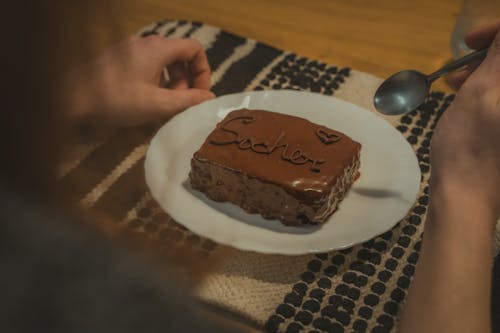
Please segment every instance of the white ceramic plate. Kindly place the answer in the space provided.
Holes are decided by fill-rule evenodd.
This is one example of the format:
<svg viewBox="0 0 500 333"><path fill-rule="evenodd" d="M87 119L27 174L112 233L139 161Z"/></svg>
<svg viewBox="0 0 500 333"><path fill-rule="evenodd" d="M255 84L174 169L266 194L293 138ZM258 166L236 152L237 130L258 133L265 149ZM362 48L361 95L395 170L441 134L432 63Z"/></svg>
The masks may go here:
<svg viewBox="0 0 500 333"><path fill-rule="evenodd" d="M195 233L221 243L245 250L267 253L294 255L315 252L323 252L346 247L365 241L388 230L404 217L414 202L419 188L420 172L416 157L411 147L397 130L371 112L341 100L312 93L285 90L241 93L223 96L191 108L173 118L160 129L153 139L148 149L145 164L146 181L153 196L165 211L177 221ZM230 111L242 107L262 109L298 116L343 132L362 144L360 177L355 183L337 210L326 223L320 226L286 227L276 220L266 220L255 214L248 214L234 204L213 202L190 187L188 178L191 157L219 121Z"/></svg>

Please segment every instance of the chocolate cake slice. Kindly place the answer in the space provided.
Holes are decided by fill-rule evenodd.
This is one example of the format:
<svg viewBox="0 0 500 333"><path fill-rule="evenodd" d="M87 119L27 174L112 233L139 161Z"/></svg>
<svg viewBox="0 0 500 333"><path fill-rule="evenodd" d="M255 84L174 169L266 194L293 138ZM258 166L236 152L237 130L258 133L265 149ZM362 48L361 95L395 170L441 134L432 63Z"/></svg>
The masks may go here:
<svg viewBox="0 0 500 333"><path fill-rule="evenodd" d="M249 213L258 213L267 219L278 219L286 225L316 224L325 222L336 209L346 192L358 175L360 144L342 133L297 117L268 111L241 109L229 113L208 136L199 150L195 152L191 161L191 171L189 175L192 187L200 191L213 200L230 202L239 206Z"/></svg>

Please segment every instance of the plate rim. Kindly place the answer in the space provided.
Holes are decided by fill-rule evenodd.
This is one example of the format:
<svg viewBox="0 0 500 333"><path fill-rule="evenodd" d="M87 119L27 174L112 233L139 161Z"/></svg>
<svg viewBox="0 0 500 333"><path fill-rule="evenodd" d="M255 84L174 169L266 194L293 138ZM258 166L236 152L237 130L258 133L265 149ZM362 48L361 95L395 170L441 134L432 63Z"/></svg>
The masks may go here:
<svg viewBox="0 0 500 333"><path fill-rule="evenodd" d="M182 222L175 210L171 212L165 207L153 191L148 175L148 164L151 158L151 151L154 141L165 127L176 118L182 118L182 115L193 108L197 108L206 103L210 103L212 100L190 107L180 114L175 116L160 127L151 140L148 146L144 163L146 183L154 200L159 204L159 206L177 222L195 234L214 241L219 244L232 247L240 250L266 254L272 254L293 256L327 252L349 248L357 244L363 243L380 235L391 229L405 217L414 205L420 189L421 183L421 173L416 155L412 147L396 128L390 124L387 120L360 106L334 96L328 96L312 92L283 89L281 90L267 90L243 92L229 94L217 96L215 100L225 98L229 98L240 95L242 100L249 95L258 95L266 93L279 94L292 94L309 95L313 98L318 98L334 100L338 103L344 104L355 108L358 112L362 112L379 121L389 130L400 135L402 140L408 149L412 152L416 173L418 180L415 185L414 197L412 202L402 217L392 223L388 223L386 228L382 228L377 233L370 236L362 237L362 240L348 242L342 245L333 245L328 247L303 249L287 248L283 250L269 247L267 244L259 244L255 247L256 241L248 242L239 238L233 238L230 243L223 237L213 234L209 236L195 228L192 228L192 223L187 225ZM294 115L293 113L280 112L273 110L275 112ZM313 122L310 118L299 116ZM217 115L217 110L214 110L214 114ZM240 107L234 107L235 110Z"/></svg>

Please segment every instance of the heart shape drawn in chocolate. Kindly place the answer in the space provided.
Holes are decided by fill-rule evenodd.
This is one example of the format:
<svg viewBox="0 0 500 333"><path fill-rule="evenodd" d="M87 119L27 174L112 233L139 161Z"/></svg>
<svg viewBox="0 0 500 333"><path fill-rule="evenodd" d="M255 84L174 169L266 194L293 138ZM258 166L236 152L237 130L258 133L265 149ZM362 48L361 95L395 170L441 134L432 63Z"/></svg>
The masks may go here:
<svg viewBox="0 0 500 333"><path fill-rule="evenodd" d="M330 133L323 129L318 129L316 132L316 134L320 140L322 142L327 145L334 143L340 140L341 138L341 136L333 132L330 132Z"/></svg>

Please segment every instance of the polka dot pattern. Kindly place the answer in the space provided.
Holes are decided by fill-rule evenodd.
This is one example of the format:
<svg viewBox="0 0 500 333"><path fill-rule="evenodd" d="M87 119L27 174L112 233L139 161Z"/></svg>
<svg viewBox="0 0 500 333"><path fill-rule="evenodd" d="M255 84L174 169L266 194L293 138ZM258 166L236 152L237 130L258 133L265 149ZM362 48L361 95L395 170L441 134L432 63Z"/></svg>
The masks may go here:
<svg viewBox="0 0 500 333"><path fill-rule="evenodd" d="M332 66L328 66L324 63L309 60L306 58L298 56L294 54L288 54L284 59L271 70L254 90L281 89L286 89L308 91L329 95L333 95L335 90L345 81L350 72L350 68L339 68Z"/></svg>
<svg viewBox="0 0 500 333"><path fill-rule="evenodd" d="M429 150L433 131L441 114L451 102L453 97L434 91L419 110L394 119L397 123L395 127L411 145L417 157L422 176L422 187L416 202L406 217L390 230L362 244L337 251L312 255L299 274L288 276L290 283L266 321L261 313L259 320L265 320L265 329L269 332L385 332L395 331L397 315L404 300L418 261L421 244L420 239L429 201L429 191L426 185L430 174ZM159 34L183 37L211 36L214 40L204 40L204 44L208 45L207 55L214 70L222 73L219 82L214 85L214 91L219 95L246 90L288 89L314 92L326 95L335 95L339 88L345 88L354 75L350 69L329 65L275 49L261 43L253 44L244 38L211 28L200 34L196 32L204 29L203 24L184 21L163 21L146 29L141 35ZM126 189L134 200L125 200L119 212L112 212L120 225L158 241L162 252L184 255L184 247L192 248L203 257L207 257L219 248L216 243L193 234L175 222L159 208L147 192L144 187ZM248 54L226 67L220 64L228 64L228 58L241 45L253 48ZM133 168L124 175L134 176L142 174ZM125 186L115 186L110 190L116 192ZM155 131L154 127L147 130L146 137ZM119 154L127 157L125 150ZM142 135L139 144L144 142Z"/></svg>
<svg viewBox="0 0 500 333"><path fill-rule="evenodd" d="M181 225L175 222L169 215L164 212L148 193L143 198L131 211L126 219L121 222L123 225L141 234L144 234L151 238L159 241L161 246L163 243L162 252L165 256L174 258L187 249L195 254L199 254L203 258L207 257L210 253L216 249L217 245L215 242L201 237L192 233Z"/></svg>
<svg viewBox="0 0 500 333"><path fill-rule="evenodd" d="M276 314L270 317L266 326L278 325L277 330L286 332L298 329L299 326L288 326L294 323L300 324L300 332L393 332L397 324L397 316L404 301L414 273L420 250L422 229L429 200L427 182L429 178L429 147L433 129L441 114L453 100L453 96L434 92L418 110L401 117L397 128L414 148L422 174L421 190L416 202L407 216L391 230L362 244L346 249L318 255L307 264L306 270L300 276L301 281L293 286L293 297L286 295L282 303L296 307L297 311L294 317L279 316L284 320L279 322L275 317L280 307L276 308ZM273 69L273 74L260 83L262 89L273 89L276 83L280 89L297 89L314 91L329 94L329 89L335 90L343 81L336 77L340 75L344 80L348 79L349 71L326 66L320 70L320 64L291 55ZM308 67L309 63L311 68L303 73L299 73L301 69ZM283 76L287 77L283 80L279 80Z"/></svg>

